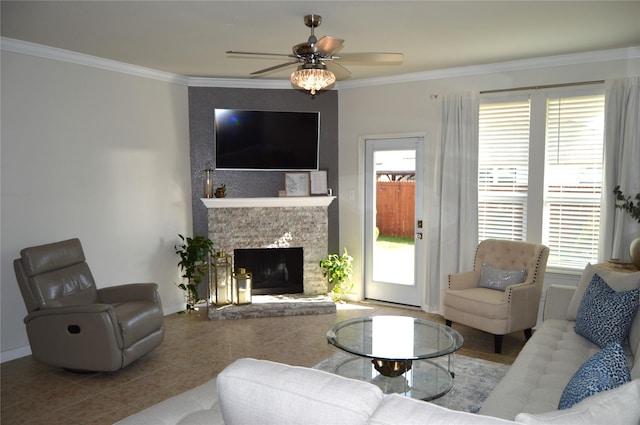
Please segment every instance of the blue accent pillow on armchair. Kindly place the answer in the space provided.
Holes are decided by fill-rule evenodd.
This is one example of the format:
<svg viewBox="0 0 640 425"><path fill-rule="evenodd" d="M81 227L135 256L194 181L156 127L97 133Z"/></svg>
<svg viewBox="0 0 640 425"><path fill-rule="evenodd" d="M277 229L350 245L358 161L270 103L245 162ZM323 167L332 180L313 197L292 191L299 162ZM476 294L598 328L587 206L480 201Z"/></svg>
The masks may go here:
<svg viewBox="0 0 640 425"><path fill-rule="evenodd" d="M584 399L594 394L615 388L631 380L630 372L621 344L615 343L608 346L590 358L581 366L568 383L564 390L559 403L558 409L567 409Z"/></svg>
<svg viewBox="0 0 640 425"><path fill-rule="evenodd" d="M576 322L574 329L576 333L585 337L602 348L616 342L622 344L627 337L631 325L638 308L640 289L618 292L611 288L598 274L594 274L592 279L578 307Z"/></svg>

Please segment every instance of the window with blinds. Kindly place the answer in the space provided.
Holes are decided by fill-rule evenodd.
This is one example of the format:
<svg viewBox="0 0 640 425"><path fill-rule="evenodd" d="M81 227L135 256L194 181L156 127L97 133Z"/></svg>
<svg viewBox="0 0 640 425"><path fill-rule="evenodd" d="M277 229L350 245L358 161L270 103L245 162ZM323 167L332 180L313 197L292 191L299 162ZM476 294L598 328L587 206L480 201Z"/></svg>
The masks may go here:
<svg viewBox="0 0 640 425"><path fill-rule="evenodd" d="M479 219L478 226L480 240L492 238L518 240L526 240L526 213L527 207L530 110L529 99L514 102L481 104L479 112L479 140L478 215Z"/></svg>
<svg viewBox="0 0 640 425"><path fill-rule="evenodd" d="M604 120L604 95L575 97L551 98L547 99L545 155L545 174L543 242L550 247L549 263L560 267L583 268L587 261L592 262L597 261L602 183L602 167Z"/></svg>
<svg viewBox="0 0 640 425"><path fill-rule="evenodd" d="M601 86L578 92L563 90L542 90L497 98L485 98L480 106L479 121L478 227L480 240L490 238L540 241L551 248L547 266L559 269L583 269L587 262L597 262L602 181L604 117L604 97Z"/></svg>

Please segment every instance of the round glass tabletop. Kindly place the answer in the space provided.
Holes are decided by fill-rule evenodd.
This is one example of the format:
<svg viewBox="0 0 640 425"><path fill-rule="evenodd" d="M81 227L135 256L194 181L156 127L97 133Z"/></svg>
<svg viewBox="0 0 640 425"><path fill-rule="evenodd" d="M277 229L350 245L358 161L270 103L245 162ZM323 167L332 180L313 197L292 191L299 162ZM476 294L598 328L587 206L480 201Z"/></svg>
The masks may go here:
<svg viewBox="0 0 640 425"><path fill-rule="evenodd" d="M444 325L417 318L401 316L372 316L352 319L338 323L327 331L328 342L340 349L353 354L374 359L387 360L414 360L434 358L455 352L462 346L463 338L457 331Z"/></svg>

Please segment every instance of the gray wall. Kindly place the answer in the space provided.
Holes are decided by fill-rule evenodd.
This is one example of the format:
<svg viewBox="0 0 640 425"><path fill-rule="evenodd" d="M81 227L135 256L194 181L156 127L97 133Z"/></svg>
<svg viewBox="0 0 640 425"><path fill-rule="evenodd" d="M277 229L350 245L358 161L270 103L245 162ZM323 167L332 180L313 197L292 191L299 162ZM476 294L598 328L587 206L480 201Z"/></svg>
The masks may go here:
<svg viewBox="0 0 640 425"><path fill-rule="evenodd" d="M285 111L319 111L321 124L319 168L328 172L328 187L333 189L334 194L338 194L338 91L323 91L312 97L308 94L298 90L222 88L208 87L189 87L189 98L190 153L192 194L193 228L193 235L207 235L207 210L199 199L203 196L203 170L207 168L215 168L213 124L214 108L228 108ZM278 197L278 191L284 189L284 173L275 171L232 171L214 170L214 188L225 183L228 197ZM329 228L329 253L341 252L339 245L338 198L332 202L328 210Z"/></svg>

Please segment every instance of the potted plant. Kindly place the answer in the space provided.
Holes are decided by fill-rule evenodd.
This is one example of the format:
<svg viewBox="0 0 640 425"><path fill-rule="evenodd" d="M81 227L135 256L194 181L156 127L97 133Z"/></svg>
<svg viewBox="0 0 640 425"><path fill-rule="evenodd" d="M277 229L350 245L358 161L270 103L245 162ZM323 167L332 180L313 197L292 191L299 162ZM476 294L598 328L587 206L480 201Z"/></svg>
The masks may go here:
<svg viewBox="0 0 640 425"><path fill-rule="evenodd" d="M343 295L349 291L352 287L351 279L353 270L352 263L353 259L348 253L345 247L343 255L331 254L319 264L322 270L323 277L327 278L329 285L333 285L331 292L334 301L340 302Z"/></svg>
<svg viewBox="0 0 640 425"><path fill-rule="evenodd" d="M213 242L204 236L186 237L179 234L182 243L175 245L175 252L179 255L180 259L178 266L182 273L181 276L184 280L183 283L177 284L178 287L186 292L186 311L189 312L195 308L196 304L203 300L199 294L198 287L208 270L208 257L214 253Z"/></svg>
<svg viewBox="0 0 640 425"><path fill-rule="evenodd" d="M634 198L630 196L625 196L618 185L615 188L613 193L616 195L616 207L626 212L636 221L640 224L640 193L636 194ZM631 260L636 267L640 269L640 237L636 237L630 244L630 254ZM636 203L631 199L635 199Z"/></svg>

